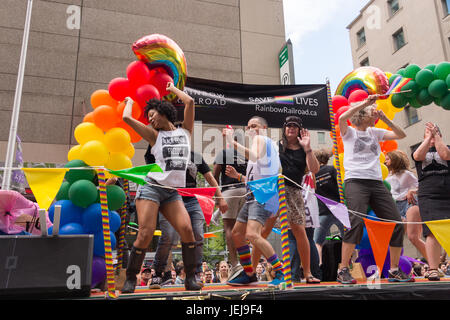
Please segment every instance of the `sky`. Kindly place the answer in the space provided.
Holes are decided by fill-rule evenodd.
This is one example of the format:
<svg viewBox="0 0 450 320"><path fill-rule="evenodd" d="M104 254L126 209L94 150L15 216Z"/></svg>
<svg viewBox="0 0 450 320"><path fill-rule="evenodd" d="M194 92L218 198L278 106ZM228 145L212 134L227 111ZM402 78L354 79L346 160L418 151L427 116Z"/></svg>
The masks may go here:
<svg viewBox="0 0 450 320"><path fill-rule="evenodd" d="M367 4L369 0L283 0L286 40L291 39L293 47L295 78L296 84L325 84L327 76L330 81L331 91L333 95L339 83L353 68L349 33L346 27L357 17L363 7Z"/></svg>

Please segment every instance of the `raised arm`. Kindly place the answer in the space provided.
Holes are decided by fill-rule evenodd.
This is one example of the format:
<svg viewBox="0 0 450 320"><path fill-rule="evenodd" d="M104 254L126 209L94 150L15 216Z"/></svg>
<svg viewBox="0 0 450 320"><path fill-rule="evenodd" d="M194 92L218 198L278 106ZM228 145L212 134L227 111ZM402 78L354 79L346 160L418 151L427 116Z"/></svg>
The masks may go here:
<svg viewBox="0 0 450 320"><path fill-rule="evenodd" d="M416 150L413 154L413 159L417 161L424 161L427 153L429 149L431 146L432 133L430 129L426 125L424 139L423 141Z"/></svg>
<svg viewBox="0 0 450 320"><path fill-rule="evenodd" d="M347 131L348 127L347 120L348 120L355 114L366 107L372 105L377 100L378 96L376 95L372 95L363 101L354 104L346 111L340 116L339 121L339 126L341 134L341 136L345 135Z"/></svg>
<svg viewBox="0 0 450 320"><path fill-rule="evenodd" d="M217 181L214 177L212 173L210 171L203 175L204 176L209 185L213 187L216 187L216 194L215 192L216 199L216 203L219 207L221 213L225 213L228 209L228 205L224 198L223 197L219 186Z"/></svg>
<svg viewBox="0 0 450 320"><path fill-rule="evenodd" d="M145 140L152 146L155 144L158 133L155 129L150 126L147 126L132 117L132 108L134 101L129 97L125 97L126 105L124 109L122 118L126 124L127 124L133 129Z"/></svg>
<svg viewBox="0 0 450 320"><path fill-rule="evenodd" d="M173 93L183 102L185 106L184 113L184 117L182 125L183 128L187 130L192 134L193 128L194 128L195 112L195 106L193 98L181 90L177 88L170 82L167 83L167 88L166 90L171 92Z"/></svg>
<svg viewBox="0 0 450 320"><path fill-rule="evenodd" d="M259 135L254 137L252 143L251 148L247 148L234 140L233 135L233 129L223 128L223 134L226 138L228 143L236 149L238 153L245 155L246 159L250 160L255 161L262 158L266 152L266 146L265 141L263 137Z"/></svg>
<svg viewBox="0 0 450 320"><path fill-rule="evenodd" d="M450 161L450 150L444 142L441 135L440 131L437 126L436 127L433 123L432 133L435 140L435 146L438 153L441 159L445 161Z"/></svg>
<svg viewBox="0 0 450 320"><path fill-rule="evenodd" d="M392 130L388 132L384 135L383 140L395 140L402 139L406 137L406 132L388 118L387 117L382 110L375 110L376 114L381 121L382 121L389 126Z"/></svg>
<svg viewBox="0 0 450 320"><path fill-rule="evenodd" d="M320 169L320 165L315 155L312 151L312 149L310 145L310 135L308 130L306 129L301 129L300 133L301 137L301 139L299 136L298 140L303 149L306 154L306 161L308 170L313 173L313 175L317 173Z"/></svg>

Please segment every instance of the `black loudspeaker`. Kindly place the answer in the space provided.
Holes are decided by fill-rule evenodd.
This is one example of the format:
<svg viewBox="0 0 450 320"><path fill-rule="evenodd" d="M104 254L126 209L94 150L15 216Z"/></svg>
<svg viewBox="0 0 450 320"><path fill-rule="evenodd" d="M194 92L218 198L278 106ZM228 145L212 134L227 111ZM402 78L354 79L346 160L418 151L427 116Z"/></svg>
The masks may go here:
<svg viewBox="0 0 450 320"><path fill-rule="evenodd" d="M92 235L59 235L46 237L36 236L0 236L0 299L45 299L75 297L90 297L92 270L93 248L94 239Z"/></svg>

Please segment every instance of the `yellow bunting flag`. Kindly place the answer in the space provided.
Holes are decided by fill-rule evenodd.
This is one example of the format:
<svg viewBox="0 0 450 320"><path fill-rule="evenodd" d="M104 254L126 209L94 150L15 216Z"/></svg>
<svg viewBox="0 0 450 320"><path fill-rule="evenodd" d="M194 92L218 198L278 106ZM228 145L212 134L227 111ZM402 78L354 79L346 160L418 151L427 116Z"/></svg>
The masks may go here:
<svg viewBox="0 0 450 320"><path fill-rule="evenodd" d="M376 264L379 269L379 274L381 274L381 270L383 270L383 268L387 254L390 240L394 229L396 224L388 222L375 221L368 219L363 218L367 231L375 260Z"/></svg>
<svg viewBox="0 0 450 320"><path fill-rule="evenodd" d="M425 223L431 231L434 236L439 243L444 249L446 252L450 252L450 239L449 235L450 233L450 219L446 219L442 220L430 221L425 222Z"/></svg>
<svg viewBox="0 0 450 320"><path fill-rule="evenodd" d="M69 169L67 168L22 168L23 172L24 172L29 185L38 204L41 209L48 210L55 197L59 190L64 178L65 174Z"/></svg>

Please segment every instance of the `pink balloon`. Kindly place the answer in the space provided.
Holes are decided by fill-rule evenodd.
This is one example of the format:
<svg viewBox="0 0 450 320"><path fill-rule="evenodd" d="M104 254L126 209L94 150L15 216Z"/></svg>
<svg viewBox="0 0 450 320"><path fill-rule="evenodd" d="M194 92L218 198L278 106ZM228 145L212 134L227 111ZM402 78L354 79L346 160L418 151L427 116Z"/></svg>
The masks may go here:
<svg viewBox="0 0 450 320"><path fill-rule="evenodd" d="M150 81L150 83L156 87L161 97L163 97L169 94L170 94L170 92L166 90L167 84L168 82L172 82L173 84L173 80L167 73L163 73L158 72L154 73Z"/></svg>
<svg viewBox="0 0 450 320"><path fill-rule="evenodd" d="M125 78L115 78L110 81L108 88L109 93L112 98L118 101L123 101L126 97L131 95L131 89L129 80Z"/></svg>
<svg viewBox="0 0 450 320"><path fill-rule="evenodd" d="M160 95L156 87L150 84L146 84L139 87L136 91L135 95L137 103L145 108L146 105L148 100L153 99L160 99Z"/></svg>
<svg viewBox="0 0 450 320"><path fill-rule="evenodd" d="M126 72L128 78L133 87L137 87L135 88L142 86L140 85L148 84L150 81L151 74L149 69L145 63L141 61L134 61L128 65Z"/></svg>
<svg viewBox="0 0 450 320"><path fill-rule="evenodd" d="M358 90L354 90L350 95L348 99L349 103L359 102L364 100L368 97L368 93L366 91L359 89Z"/></svg>

